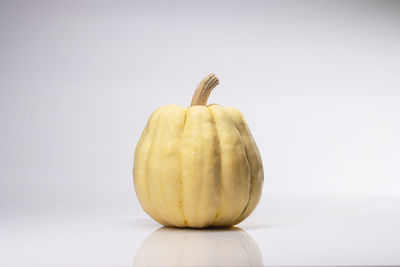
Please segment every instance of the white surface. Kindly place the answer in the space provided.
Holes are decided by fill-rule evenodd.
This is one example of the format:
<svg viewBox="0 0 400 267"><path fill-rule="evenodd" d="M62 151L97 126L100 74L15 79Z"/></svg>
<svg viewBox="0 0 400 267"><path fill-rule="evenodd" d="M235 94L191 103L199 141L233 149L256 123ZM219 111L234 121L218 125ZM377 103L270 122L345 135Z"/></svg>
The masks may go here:
<svg viewBox="0 0 400 267"><path fill-rule="evenodd" d="M130 207L114 204L97 203L97 209L76 204L47 206L45 212L42 205L21 210L16 207L9 211L1 222L1 250L0 265L5 266L149 266L153 264L169 266L178 266L219 265L232 266L232 259L239 265L250 266L261 262L266 266L281 266L400 265L400 227L400 199L350 199L344 200L332 199L296 200L270 199L262 204L263 212L257 211L248 220L237 226L247 233L244 237L237 231L228 230L200 231L172 229L168 231L162 230L154 233L160 226L134 207Z"/></svg>

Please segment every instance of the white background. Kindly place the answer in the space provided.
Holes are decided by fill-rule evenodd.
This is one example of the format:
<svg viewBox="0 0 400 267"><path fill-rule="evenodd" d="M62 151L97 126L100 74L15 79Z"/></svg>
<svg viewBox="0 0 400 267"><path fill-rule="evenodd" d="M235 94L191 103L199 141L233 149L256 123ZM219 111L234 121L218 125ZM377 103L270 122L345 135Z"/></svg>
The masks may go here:
<svg viewBox="0 0 400 267"><path fill-rule="evenodd" d="M209 102L238 108L244 113L262 155L265 171L264 193L259 206L248 221L239 226L254 238L263 256L263 265L399 264L400 258L398 251L400 234L395 225L400 223L399 209L400 183L400 3L395 1L275 2L238 1L221 2L47 1L1 1L0 6L0 115L1 135L0 158L0 233L5 237L0 244L6 253L0 257L7 264L84 266L132 265L135 254L145 238L158 227L141 209L134 193L131 174L134 148L150 114L159 106L170 104L188 106L198 82L211 71L217 74L221 83L212 93ZM292 233L284 225L293 225Z"/></svg>

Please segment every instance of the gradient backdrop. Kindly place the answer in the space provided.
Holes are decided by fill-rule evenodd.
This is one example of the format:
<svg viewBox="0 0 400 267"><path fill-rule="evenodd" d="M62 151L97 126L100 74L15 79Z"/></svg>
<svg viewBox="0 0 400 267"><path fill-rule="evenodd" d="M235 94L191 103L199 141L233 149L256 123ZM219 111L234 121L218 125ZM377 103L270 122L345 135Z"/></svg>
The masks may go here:
<svg viewBox="0 0 400 267"><path fill-rule="evenodd" d="M265 169L264 195L255 214L262 215L269 199L310 198L397 198L400 193L400 1L395 1L212 1L142 1L4 1L0 1L0 212L7 218L22 216L26 210L56 210L66 203L77 203L90 209L105 203L127 207L126 217L148 219L137 203L131 176L134 149L149 116L157 107L168 104L188 106L198 82L210 72L216 73L221 83L212 93L209 102L236 107L244 113L261 152Z"/></svg>

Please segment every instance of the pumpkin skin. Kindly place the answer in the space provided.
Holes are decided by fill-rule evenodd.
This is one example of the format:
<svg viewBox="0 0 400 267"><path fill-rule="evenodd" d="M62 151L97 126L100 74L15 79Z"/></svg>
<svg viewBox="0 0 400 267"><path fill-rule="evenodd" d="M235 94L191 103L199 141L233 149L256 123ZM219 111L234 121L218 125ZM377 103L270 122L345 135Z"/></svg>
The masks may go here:
<svg viewBox="0 0 400 267"><path fill-rule="evenodd" d="M229 107L223 107L215 104L206 106L200 105L193 105L188 108L174 105L170 105L159 108L151 115L136 148L133 172L135 190L142 208L156 221L166 226L187 227L197 228L231 226L241 222L254 210L258 203L261 195L263 180L263 170L261 157L244 118L239 110Z"/></svg>

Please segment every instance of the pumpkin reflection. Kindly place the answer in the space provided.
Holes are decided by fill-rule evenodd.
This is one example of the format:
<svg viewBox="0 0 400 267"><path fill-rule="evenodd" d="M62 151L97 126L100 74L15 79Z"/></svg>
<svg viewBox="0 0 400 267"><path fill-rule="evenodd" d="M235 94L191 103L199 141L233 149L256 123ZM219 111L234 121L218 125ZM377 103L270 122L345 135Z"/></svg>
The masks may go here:
<svg viewBox="0 0 400 267"><path fill-rule="evenodd" d="M134 261L134 266L263 266L261 253L255 241L243 230L239 228L197 230L162 227L154 232L145 240L137 251Z"/></svg>

